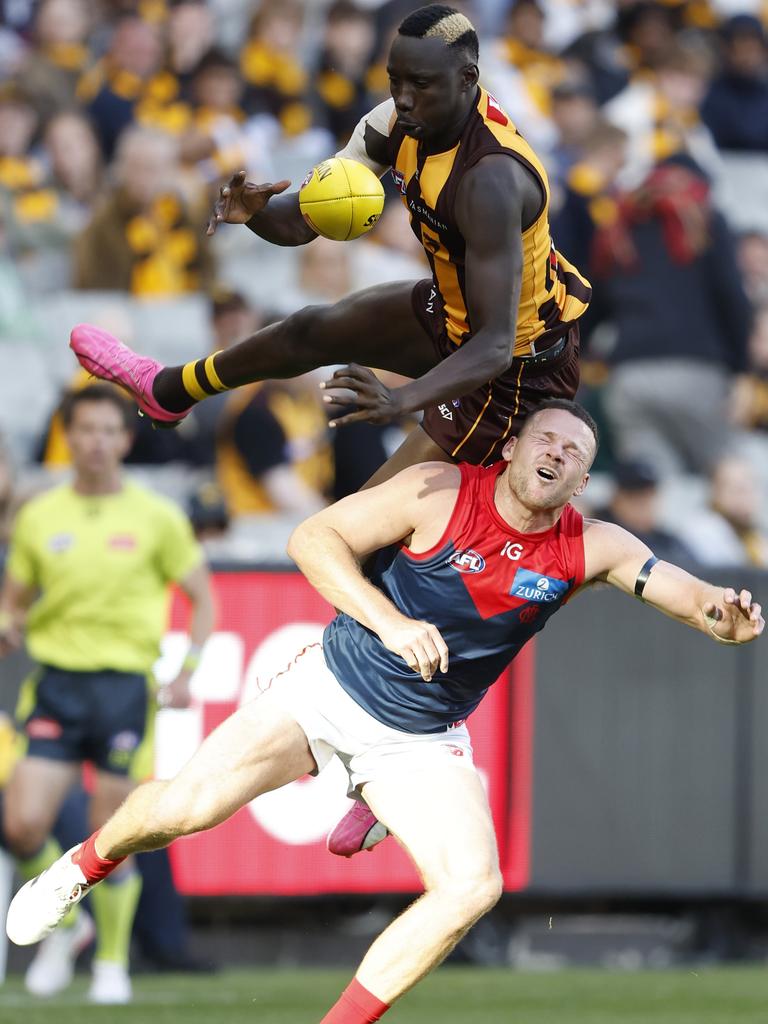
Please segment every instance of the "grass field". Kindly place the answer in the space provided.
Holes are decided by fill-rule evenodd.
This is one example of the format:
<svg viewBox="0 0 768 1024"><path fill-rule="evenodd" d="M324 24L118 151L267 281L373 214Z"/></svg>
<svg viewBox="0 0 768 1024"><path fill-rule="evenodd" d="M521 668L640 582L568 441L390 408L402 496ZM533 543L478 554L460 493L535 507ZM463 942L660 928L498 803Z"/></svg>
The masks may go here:
<svg viewBox="0 0 768 1024"><path fill-rule="evenodd" d="M402 1000L384 1019L390 1024L765 1024L768 1019L768 970L749 968L613 973L591 970L538 974L467 968L444 968ZM317 1024L349 977L344 971L286 970L233 971L205 977L167 975L136 978L134 1003L130 1007L96 1008L85 1003L86 978L80 978L64 997L42 1004L25 996L20 978L14 976L0 990L0 1024L206 1024Z"/></svg>

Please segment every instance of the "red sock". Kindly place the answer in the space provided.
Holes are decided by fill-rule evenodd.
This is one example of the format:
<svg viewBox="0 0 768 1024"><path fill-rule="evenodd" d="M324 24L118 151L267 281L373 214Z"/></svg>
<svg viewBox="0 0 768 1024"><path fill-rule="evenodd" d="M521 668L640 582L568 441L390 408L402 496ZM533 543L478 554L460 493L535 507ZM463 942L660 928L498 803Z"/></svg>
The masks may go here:
<svg viewBox="0 0 768 1024"><path fill-rule="evenodd" d="M372 994L359 983L355 977L342 994L337 1003L333 1006L319 1024L370 1024L379 1020L390 1007Z"/></svg>
<svg viewBox="0 0 768 1024"><path fill-rule="evenodd" d="M101 858L97 853L95 847L95 842L100 830L98 830L89 837L73 855L72 859L80 868L89 884L95 884L106 877L127 858L123 857L113 860Z"/></svg>

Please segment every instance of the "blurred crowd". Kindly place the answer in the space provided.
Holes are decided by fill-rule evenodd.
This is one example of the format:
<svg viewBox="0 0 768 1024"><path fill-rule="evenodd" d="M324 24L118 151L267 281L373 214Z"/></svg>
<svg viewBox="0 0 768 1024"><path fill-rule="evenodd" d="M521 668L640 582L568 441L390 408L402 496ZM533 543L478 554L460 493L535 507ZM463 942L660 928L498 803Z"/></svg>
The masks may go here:
<svg viewBox="0 0 768 1024"><path fill-rule="evenodd" d="M95 319L157 357L176 362L227 346L308 302L333 301L366 284L426 276L426 264L394 193L375 232L353 244L316 241L298 250L277 250L242 228L224 227L210 240L203 232L217 185L241 167L253 180L300 179L313 162L342 148L358 118L388 95L385 58L395 27L417 0L180 0L3 0L0 34L0 350L12 368L0 374L0 426L8 440L0 480L0 519L18 481L57 473L69 460L55 405L62 388L80 385L65 347L69 321ZM768 565L768 5L762 0L455 0L480 30L481 78L541 155L551 175L553 235L560 250L592 279L595 298L582 326L583 400L599 418L605 437L591 510L624 522L678 559ZM268 382L202 403L178 431L154 431L139 419L131 463L164 468L155 481L187 504L202 538L217 557L262 557L278 549L283 525L358 487L396 447L414 422L329 431L317 384L331 374L323 371L295 381Z"/></svg>

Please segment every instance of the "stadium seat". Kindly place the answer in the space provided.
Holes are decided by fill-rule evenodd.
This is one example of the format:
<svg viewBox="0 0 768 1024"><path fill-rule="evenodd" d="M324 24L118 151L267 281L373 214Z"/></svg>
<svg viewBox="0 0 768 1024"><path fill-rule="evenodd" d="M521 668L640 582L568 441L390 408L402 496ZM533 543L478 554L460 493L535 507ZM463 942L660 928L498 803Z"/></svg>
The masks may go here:
<svg viewBox="0 0 768 1024"><path fill-rule="evenodd" d="M758 154L726 152L722 154L722 174L718 184L717 197L720 206L735 232L750 231L758 231L768 233L768 156Z"/></svg>

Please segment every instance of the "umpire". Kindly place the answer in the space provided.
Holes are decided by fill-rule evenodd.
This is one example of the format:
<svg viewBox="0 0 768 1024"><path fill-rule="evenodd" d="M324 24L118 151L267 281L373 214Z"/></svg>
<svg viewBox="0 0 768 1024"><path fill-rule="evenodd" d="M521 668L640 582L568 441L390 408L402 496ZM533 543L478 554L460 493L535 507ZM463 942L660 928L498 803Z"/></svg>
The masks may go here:
<svg viewBox="0 0 768 1024"><path fill-rule="evenodd" d="M61 410L74 468L73 481L36 497L22 508L14 525L0 604L0 655L16 648L24 641L37 667L23 685L16 714L26 747L5 790L3 832L23 877L30 878L54 862L61 852L51 833L63 801L80 776L83 761L95 768L95 786L91 802L92 825L98 828L123 801L135 784L151 775L155 697L152 670L167 621L171 584L178 583L191 602L190 647L181 672L160 694L163 704L183 708L189 701L189 680L213 625L213 603L209 575L188 521L175 505L123 478L122 461L130 448L132 409L112 386L97 384L68 395ZM131 997L128 957L132 922L141 887L139 875L130 861L112 885L100 887L93 900L97 940L89 998L95 1003L126 1003ZM70 982L76 955L92 939L93 922L76 908L64 928L45 939L26 975L27 990L50 997Z"/></svg>

